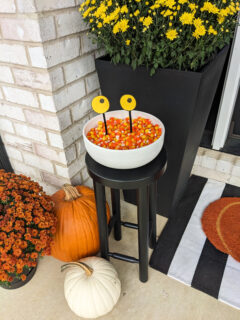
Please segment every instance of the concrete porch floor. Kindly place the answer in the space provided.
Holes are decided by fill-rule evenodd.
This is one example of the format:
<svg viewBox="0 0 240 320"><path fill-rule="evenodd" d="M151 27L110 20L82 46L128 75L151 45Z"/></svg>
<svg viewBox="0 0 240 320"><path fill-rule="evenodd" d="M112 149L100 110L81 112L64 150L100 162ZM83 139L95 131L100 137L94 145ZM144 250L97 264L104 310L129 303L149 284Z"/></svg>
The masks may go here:
<svg viewBox="0 0 240 320"><path fill-rule="evenodd" d="M240 319L240 311L220 302L213 298L201 292L182 284L149 267L149 279L147 283L141 283L138 279L138 265L128 263L112 259L111 261L117 270L121 281L122 287L121 297L112 312L107 315L100 318L106 320L133 320L137 319L146 320L201 320L205 319L218 320L236 320ZM60 271L61 262L51 257L44 257L40 262L36 273L31 281L23 287L15 290L7 290L0 288L0 320L81 320L69 308L65 300L63 288L64 276ZM110 250L120 252L130 255L137 256L137 231L123 227L123 239L118 242L113 239L112 234L110 237ZM136 221L136 207L128 204L121 200L122 214L124 219L132 222ZM160 233L168 219L158 215L157 220L158 235Z"/></svg>

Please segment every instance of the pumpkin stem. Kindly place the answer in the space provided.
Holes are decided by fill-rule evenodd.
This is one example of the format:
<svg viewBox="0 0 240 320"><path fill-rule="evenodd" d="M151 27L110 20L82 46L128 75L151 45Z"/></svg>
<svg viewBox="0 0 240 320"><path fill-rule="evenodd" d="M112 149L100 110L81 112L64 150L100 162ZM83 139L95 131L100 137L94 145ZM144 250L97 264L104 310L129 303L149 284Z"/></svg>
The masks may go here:
<svg viewBox="0 0 240 320"><path fill-rule="evenodd" d="M65 193L65 201L71 201L79 198L80 196L81 198L81 195L77 189L77 188L69 184L64 184L63 187L63 189Z"/></svg>
<svg viewBox="0 0 240 320"><path fill-rule="evenodd" d="M93 269L89 266L86 264L82 262L71 262L66 264L65 264L61 266L61 272L62 272L66 269L72 265L76 265L82 268L85 272L87 276L91 276L93 272Z"/></svg>

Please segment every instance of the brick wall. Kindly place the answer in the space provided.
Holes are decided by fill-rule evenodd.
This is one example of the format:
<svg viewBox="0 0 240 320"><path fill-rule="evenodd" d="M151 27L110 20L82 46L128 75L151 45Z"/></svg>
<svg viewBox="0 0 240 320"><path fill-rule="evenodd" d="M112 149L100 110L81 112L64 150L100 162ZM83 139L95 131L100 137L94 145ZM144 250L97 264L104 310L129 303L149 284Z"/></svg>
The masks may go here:
<svg viewBox="0 0 240 320"><path fill-rule="evenodd" d="M25 174L42 184L46 191L50 193L54 191L65 182L91 184L87 174L84 162L84 147L82 139L82 128L91 115L91 99L99 93L99 85L94 62L95 56L99 54L97 49L87 37L87 28L78 12L79 0L1 0L0 11L0 130L6 149L15 172Z"/></svg>

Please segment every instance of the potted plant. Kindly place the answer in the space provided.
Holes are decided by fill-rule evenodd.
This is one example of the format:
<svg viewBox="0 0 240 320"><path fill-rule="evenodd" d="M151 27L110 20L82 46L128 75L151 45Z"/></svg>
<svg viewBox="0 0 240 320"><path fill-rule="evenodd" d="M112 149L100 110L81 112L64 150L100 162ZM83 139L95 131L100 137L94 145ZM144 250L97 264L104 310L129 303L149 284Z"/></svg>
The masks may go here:
<svg viewBox="0 0 240 320"><path fill-rule="evenodd" d="M126 1L102 0L86 0L80 7L83 17L90 27L90 32L101 47L105 48L106 56L96 59L96 67L98 72L102 93L110 99L112 109L118 108L120 98L122 94L127 93L134 95L138 102L138 109L151 113L162 120L166 128L166 136L165 145L168 155L168 167L166 173L159 183L158 211L166 215L170 212L181 196L190 174L194 160L214 97L229 48L236 24L239 3L231 0L208 1L190 0L130 0ZM132 196L128 191L126 200L133 200Z"/></svg>
<svg viewBox="0 0 240 320"><path fill-rule="evenodd" d="M56 219L52 211L53 204L49 197L43 191L41 186L37 183L22 175L18 175L13 173L8 173L0 169L0 286L9 289L19 288L29 281L35 273L37 265L38 258L50 253L50 248L52 241L52 237L56 230Z"/></svg>

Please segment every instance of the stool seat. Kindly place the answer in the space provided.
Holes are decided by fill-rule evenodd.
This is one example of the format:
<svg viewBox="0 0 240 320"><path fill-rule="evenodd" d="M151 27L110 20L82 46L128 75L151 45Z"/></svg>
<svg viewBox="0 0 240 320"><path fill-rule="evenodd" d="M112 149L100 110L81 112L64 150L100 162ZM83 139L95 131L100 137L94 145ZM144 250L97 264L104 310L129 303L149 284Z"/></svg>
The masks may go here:
<svg viewBox="0 0 240 320"><path fill-rule="evenodd" d="M98 163L87 154L85 159L88 172L93 181L96 201L96 206L98 218L98 223L100 243L100 252L102 257L106 259L110 257L133 263L139 263L139 277L142 282L146 282L148 278L148 243L150 248L154 248L156 243L156 215L157 181L165 172L167 164L167 158L166 151L164 147L157 157L152 161L144 166L134 169L114 169L106 167ZM108 236L114 226L114 234L115 240L121 240L122 235L121 230L122 226L138 230L138 244L139 258L129 256L118 253L109 252ZM138 224L121 221L120 204L120 189L135 189L137 192L137 206ZM106 215L106 204L105 187L111 187L112 215L108 226Z"/></svg>
<svg viewBox="0 0 240 320"><path fill-rule="evenodd" d="M166 151L164 147L157 157L152 161L144 166L138 168L132 169L114 169L106 167L94 161L88 153L85 159L86 163L89 173L93 180L105 185L106 186L111 188L128 189L136 189L142 186L151 184L155 180L162 176L166 170L167 158Z"/></svg>

